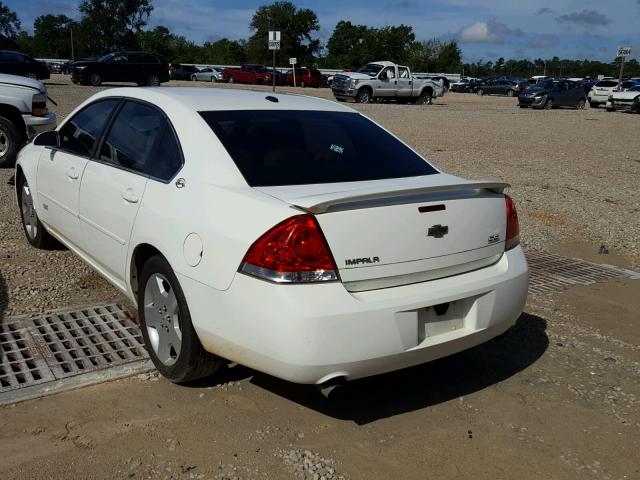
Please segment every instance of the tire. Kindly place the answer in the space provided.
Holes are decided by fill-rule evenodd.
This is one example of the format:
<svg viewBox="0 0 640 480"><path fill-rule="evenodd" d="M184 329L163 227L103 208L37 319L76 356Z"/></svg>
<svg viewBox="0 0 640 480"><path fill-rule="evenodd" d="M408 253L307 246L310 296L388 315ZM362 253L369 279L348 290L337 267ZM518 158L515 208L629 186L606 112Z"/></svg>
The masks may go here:
<svg viewBox="0 0 640 480"><path fill-rule="evenodd" d="M190 81L197 81L197 79L196 75L191 75L190 79L192 80Z"/></svg>
<svg viewBox="0 0 640 480"><path fill-rule="evenodd" d="M580 99L577 104L576 107L576 109L582 110L584 109L586 104L585 99Z"/></svg>
<svg viewBox="0 0 640 480"><path fill-rule="evenodd" d="M419 105L430 105L432 102L432 96L427 90L423 90L418 98L417 97L416 103Z"/></svg>
<svg viewBox="0 0 640 480"><path fill-rule="evenodd" d="M213 76L210 77L210 82L212 83L216 83L217 81L215 77Z"/></svg>
<svg viewBox="0 0 640 480"><path fill-rule="evenodd" d="M521 105L520 103L519 108L528 108L528 106L526 105Z"/></svg>
<svg viewBox="0 0 640 480"><path fill-rule="evenodd" d="M177 278L166 259L157 254L146 262L141 271L138 295L138 307L141 330L149 356L160 373L166 378L175 383L184 383L211 375L219 369L224 362L221 358L206 352L202 346L193 327L186 299Z"/></svg>
<svg viewBox="0 0 640 480"><path fill-rule="evenodd" d="M92 73L89 77L89 81L90 85L95 86L100 86L102 84L102 80L101 76L97 73Z"/></svg>
<svg viewBox="0 0 640 480"><path fill-rule="evenodd" d="M302 80L299 84L299 85L301 88L305 88L305 82L303 81Z"/></svg>
<svg viewBox="0 0 640 480"><path fill-rule="evenodd" d="M0 116L0 168L4 168L11 167L15 164L16 156L23 143L23 138L14 124L5 117Z"/></svg>
<svg viewBox="0 0 640 480"><path fill-rule="evenodd" d="M148 86L160 86L160 80L158 76L156 75L149 75L146 80L145 84Z"/></svg>
<svg viewBox="0 0 640 480"><path fill-rule="evenodd" d="M370 103L372 99L370 90L367 88L361 88L358 92L355 98L356 102L359 103Z"/></svg>
<svg viewBox="0 0 640 480"><path fill-rule="evenodd" d="M544 104L543 109L548 110L552 109L554 108L553 101L551 98L547 98L546 102Z"/></svg>
<svg viewBox="0 0 640 480"><path fill-rule="evenodd" d="M597 103L589 101L589 104L590 108L599 108L599 103Z"/></svg>
<svg viewBox="0 0 640 480"><path fill-rule="evenodd" d="M24 176L22 176L19 183L17 192L18 196L18 201L23 229L25 235L27 240L33 247L46 250L51 249L59 244L46 230L39 219L33 204L33 199L30 188Z"/></svg>
<svg viewBox="0 0 640 480"><path fill-rule="evenodd" d="M232 84L235 83L235 78L233 76L229 76L227 82Z"/></svg>
<svg viewBox="0 0 640 480"><path fill-rule="evenodd" d="M515 94L516 93L512 90L508 90L507 92L507 96L509 97L513 97Z"/></svg>
<svg viewBox="0 0 640 480"><path fill-rule="evenodd" d="M482 96L484 95L484 93L483 89L478 89L477 94L477 95Z"/></svg>

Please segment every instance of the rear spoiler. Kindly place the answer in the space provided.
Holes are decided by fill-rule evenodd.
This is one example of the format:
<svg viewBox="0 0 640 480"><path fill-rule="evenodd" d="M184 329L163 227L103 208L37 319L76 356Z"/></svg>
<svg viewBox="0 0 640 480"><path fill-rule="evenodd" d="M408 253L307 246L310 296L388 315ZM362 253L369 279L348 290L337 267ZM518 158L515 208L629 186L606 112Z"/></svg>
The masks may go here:
<svg viewBox="0 0 640 480"><path fill-rule="evenodd" d="M500 194L511 185L507 183L486 181L474 182L429 186L407 189L384 191L365 194L340 197L305 206L294 205L294 207L313 214L321 214L335 211L350 210L424 201L432 201L444 193L467 197L471 194L480 194L484 191Z"/></svg>

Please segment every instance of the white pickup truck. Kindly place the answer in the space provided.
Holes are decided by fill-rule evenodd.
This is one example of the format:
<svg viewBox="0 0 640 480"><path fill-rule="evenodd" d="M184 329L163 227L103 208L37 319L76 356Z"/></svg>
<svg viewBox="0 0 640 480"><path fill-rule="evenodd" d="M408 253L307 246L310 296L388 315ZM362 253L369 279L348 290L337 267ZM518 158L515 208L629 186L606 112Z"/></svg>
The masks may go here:
<svg viewBox="0 0 640 480"><path fill-rule="evenodd" d="M388 61L376 61L366 65L356 72L343 72L335 75L332 84L332 90L337 100L342 101L352 100L358 103L368 103L375 99L395 100L399 103L407 103L430 104L433 98L444 96L444 89L440 83L430 79L420 79L413 76L408 66L397 65Z"/></svg>
<svg viewBox="0 0 640 480"><path fill-rule="evenodd" d="M17 153L23 144L39 133L56 128L56 117L54 113L48 111L46 87L39 81L25 77L5 74L0 74L0 168L13 166Z"/></svg>

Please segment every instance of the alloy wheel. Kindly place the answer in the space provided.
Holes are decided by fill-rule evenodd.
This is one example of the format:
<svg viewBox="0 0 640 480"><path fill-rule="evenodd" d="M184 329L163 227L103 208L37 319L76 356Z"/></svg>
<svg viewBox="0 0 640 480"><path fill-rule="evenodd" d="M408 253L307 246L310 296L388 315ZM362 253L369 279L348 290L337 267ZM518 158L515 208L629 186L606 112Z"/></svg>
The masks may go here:
<svg viewBox="0 0 640 480"><path fill-rule="evenodd" d="M147 281L144 294L144 318L151 346L158 360L167 366L172 366L179 358L182 345L182 333L180 323L180 311L175 291L166 277L159 273L154 273Z"/></svg>
<svg viewBox="0 0 640 480"><path fill-rule="evenodd" d="M33 204L33 200L29 185L25 182L22 189L20 207L21 207L22 217L26 233L31 240L35 239L38 233L38 219Z"/></svg>

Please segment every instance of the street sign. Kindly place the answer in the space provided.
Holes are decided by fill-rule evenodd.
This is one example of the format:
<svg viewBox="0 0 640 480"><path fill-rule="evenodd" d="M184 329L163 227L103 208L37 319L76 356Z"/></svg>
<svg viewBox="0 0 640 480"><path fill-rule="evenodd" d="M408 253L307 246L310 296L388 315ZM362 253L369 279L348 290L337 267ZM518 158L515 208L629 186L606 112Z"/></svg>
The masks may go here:
<svg viewBox="0 0 640 480"><path fill-rule="evenodd" d="M618 50L617 56L620 57L630 56L631 54L631 47L619 47Z"/></svg>
<svg viewBox="0 0 640 480"><path fill-rule="evenodd" d="M289 58L289 64L294 65L298 64L297 63L297 58L293 57L291 58Z"/></svg>
<svg viewBox="0 0 640 480"><path fill-rule="evenodd" d="M280 50L281 35L281 31L269 31L268 40L268 46L269 50Z"/></svg>

